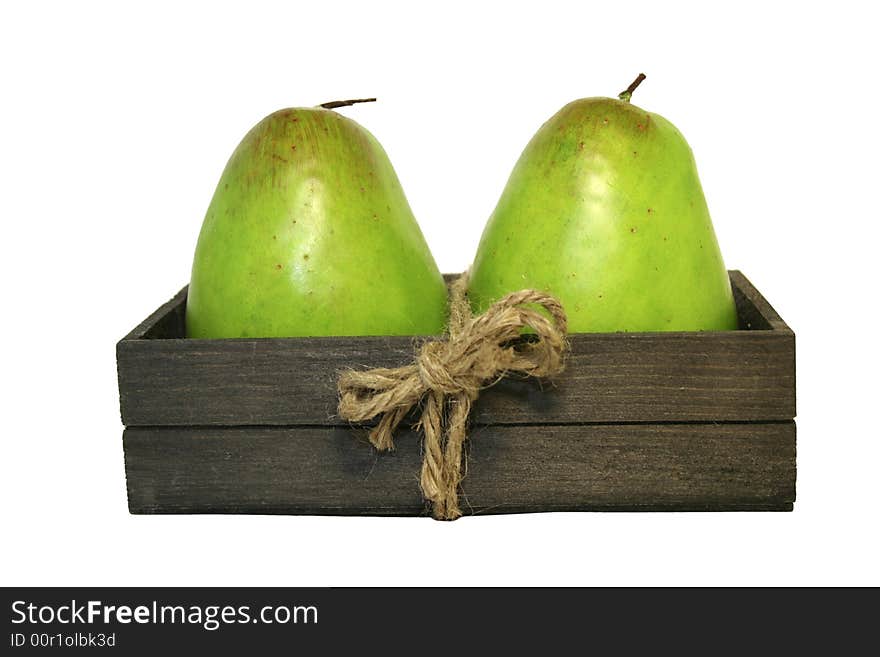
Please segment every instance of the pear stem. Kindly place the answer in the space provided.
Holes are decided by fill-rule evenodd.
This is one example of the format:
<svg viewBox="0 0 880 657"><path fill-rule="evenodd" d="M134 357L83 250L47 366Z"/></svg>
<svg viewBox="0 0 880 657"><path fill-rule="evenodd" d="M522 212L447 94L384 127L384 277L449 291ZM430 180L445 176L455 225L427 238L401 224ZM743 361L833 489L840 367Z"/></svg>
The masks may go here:
<svg viewBox="0 0 880 657"><path fill-rule="evenodd" d="M366 98L364 99L356 99L333 101L320 104L319 107L326 109L336 109L336 108L349 106L360 103L374 102L378 99L374 98Z"/></svg>
<svg viewBox="0 0 880 657"><path fill-rule="evenodd" d="M636 79L622 92L618 96L621 101L630 102L632 94L641 83L643 81L646 79L646 75L644 73L640 73Z"/></svg>

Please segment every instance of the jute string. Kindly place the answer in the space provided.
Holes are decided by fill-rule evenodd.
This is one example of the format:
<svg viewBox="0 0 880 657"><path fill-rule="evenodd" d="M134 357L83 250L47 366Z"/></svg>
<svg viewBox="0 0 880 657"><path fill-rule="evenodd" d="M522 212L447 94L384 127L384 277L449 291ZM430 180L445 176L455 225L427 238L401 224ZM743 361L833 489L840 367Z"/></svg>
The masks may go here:
<svg viewBox="0 0 880 657"><path fill-rule="evenodd" d="M416 426L424 435L420 484L424 497L431 502L434 518L452 521L461 515L457 491L463 477L463 448L467 435L467 423L472 404L483 390L510 374L539 377L554 376L563 370L567 346L566 339L567 319L563 308L555 297L533 290L522 290L503 297L481 315L473 316L466 295L468 280L464 274L450 286L450 317L447 336L421 345L413 363L397 368L377 368L364 371L347 370L341 373L338 380L339 416L351 422L364 422L379 417L378 423L369 434L369 440L380 451L393 449L393 433L414 406L421 404L421 417ZM536 339L522 339L523 329L532 329Z"/></svg>

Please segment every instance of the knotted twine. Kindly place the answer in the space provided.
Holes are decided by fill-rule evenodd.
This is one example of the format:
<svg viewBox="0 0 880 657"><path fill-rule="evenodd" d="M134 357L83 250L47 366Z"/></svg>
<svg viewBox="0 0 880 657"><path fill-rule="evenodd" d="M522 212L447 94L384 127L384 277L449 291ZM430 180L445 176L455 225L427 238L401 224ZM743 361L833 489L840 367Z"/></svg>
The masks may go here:
<svg viewBox="0 0 880 657"><path fill-rule="evenodd" d="M364 422L382 416L369 434L370 441L379 452L393 449L393 433L412 408L421 403L421 417L415 428L424 432L420 486L425 498L430 501L435 519L452 520L461 516L457 489L462 480L463 445L467 437L467 422L472 405L482 391L511 374L539 377L554 376L563 370L566 351L567 318L560 302L551 295L528 289L509 294L495 303L481 315L473 316L466 295L468 277L464 274L450 285L448 336L422 344L413 363L397 368L377 368L364 371L346 370L338 377L339 417L352 422ZM523 329L532 329L536 339L523 338Z"/></svg>

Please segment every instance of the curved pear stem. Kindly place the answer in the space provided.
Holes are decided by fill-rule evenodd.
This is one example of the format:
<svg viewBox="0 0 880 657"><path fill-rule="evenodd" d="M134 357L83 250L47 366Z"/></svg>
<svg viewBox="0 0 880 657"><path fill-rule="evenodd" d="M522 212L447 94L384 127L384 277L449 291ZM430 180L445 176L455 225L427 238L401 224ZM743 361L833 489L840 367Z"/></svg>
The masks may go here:
<svg viewBox="0 0 880 657"><path fill-rule="evenodd" d="M336 108L349 106L360 103L375 102L377 98L367 98L363 99L356 99L333 101L320 104L319 107L326 109L336 109Z"/></svg>
<svg viewBox="0 0 880 657"><path fill-rule="evenodd" d="M643 81L646 79L646 75L644 73L640 73L636 79L622 92L618 96L621 101L630 102L632 94L641 83Z"/></svg>

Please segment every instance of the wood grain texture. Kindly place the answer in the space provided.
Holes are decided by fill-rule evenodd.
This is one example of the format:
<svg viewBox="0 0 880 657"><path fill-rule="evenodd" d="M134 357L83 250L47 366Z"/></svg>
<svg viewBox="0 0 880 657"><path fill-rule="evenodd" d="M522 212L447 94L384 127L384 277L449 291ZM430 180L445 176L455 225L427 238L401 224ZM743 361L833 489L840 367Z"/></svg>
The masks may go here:
<svg viewBox="0 0 880 657"><path fill-rule="evenodd" d="M791 330L765 298L739 270L728 271L738 312L740 328L747 330L773 330L794 334Z"/></svg>
<svg viewBox="0 0 880 657"><path fill-rule="evenodd" d="M471 432L467 474L462 486L462 505L466 514L529 512L563 510L791 510L795 497L795 423L773 423L482 427ZM356 430L330 427L170 428L126 428L124 439L129 505L132 513L228 513L426 515L417 480L421 459L418 437L409 431L399 438L395 452L379 454L356 435Z"/></svg>
<svg viewBox="0 0 880 657"><path fill-rule="evenodd" d="M703 332L576 334L569 336L572 348L566 372L551 383L508 379L482 394L473 412L474 425L499 424L626 422L763 421L789 420L795 416L794 334L739 272L731 272L742 324L754 330ZM411 361L421 337L389 337L198 340L182 339L185 289L116 345L122 422L128 426L345 425L335 417L337 373L347 367L395 367Z"/></svg>

